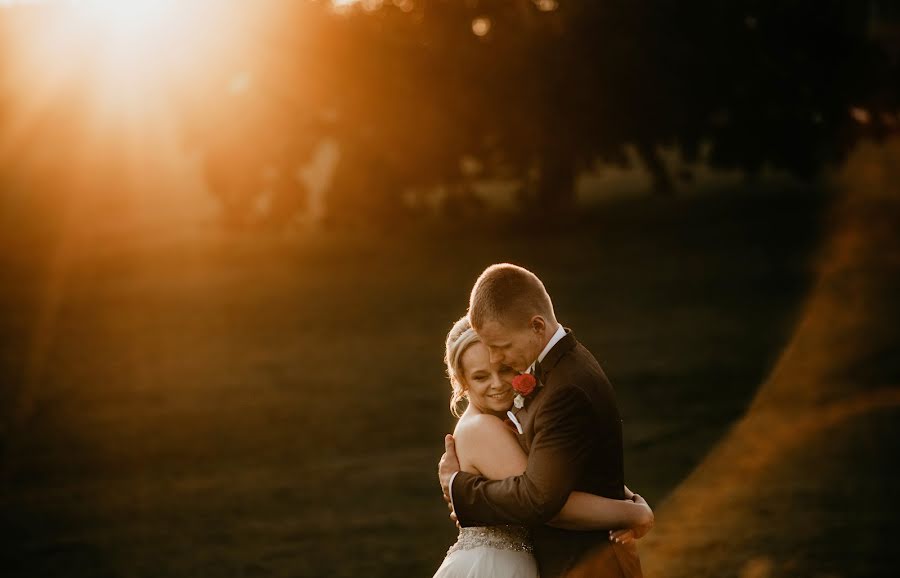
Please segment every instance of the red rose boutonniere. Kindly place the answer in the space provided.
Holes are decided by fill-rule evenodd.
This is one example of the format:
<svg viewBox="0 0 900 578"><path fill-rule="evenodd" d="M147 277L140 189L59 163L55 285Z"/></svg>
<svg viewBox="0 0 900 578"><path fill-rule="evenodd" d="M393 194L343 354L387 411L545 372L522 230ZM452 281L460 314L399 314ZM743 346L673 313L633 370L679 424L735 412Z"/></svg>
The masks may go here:
<svg viewBox="0 0 900 578"><path fill-rule="evenodd" d="M532 394L537 385L537 381L533 374L527 373L523 373L512 379L512 386L517 394L514 399L514 405L518 410L524 406L524 398Z"/></svg>

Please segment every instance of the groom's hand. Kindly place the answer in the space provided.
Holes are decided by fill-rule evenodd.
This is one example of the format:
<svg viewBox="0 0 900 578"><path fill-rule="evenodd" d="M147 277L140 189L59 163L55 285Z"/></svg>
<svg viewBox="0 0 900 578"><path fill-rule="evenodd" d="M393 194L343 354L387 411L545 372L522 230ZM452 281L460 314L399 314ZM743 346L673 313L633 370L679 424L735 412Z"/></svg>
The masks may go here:
<svg viewBox="0 0 900 578"><path fill-rule="evenodd" d="M447 503L451 519L459 526L452 504L450 497L450 483L454 474L460 470L460 466L455 449L455 442L451 434L445 435L445 452L440 459L438 473L444 499Z"/></svg>

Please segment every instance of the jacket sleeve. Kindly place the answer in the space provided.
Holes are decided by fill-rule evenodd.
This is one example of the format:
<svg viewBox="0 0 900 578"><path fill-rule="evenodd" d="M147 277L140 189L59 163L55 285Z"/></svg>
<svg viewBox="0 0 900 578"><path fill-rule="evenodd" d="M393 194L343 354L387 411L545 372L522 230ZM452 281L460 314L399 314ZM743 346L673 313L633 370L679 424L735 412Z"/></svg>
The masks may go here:
<svg viewBox="0 0 900 578"><path fill-rule="evenodd" d="M593 412L586 394L576 386L562 386L546 392L547 397L534 419L534 436L524 474L500 480L490 480L482 476L461 472L453 479L451 491L455 511L461 526L497 525L508 524L531 526L543 525L555 516L565 503L590 453Z"/></svg>

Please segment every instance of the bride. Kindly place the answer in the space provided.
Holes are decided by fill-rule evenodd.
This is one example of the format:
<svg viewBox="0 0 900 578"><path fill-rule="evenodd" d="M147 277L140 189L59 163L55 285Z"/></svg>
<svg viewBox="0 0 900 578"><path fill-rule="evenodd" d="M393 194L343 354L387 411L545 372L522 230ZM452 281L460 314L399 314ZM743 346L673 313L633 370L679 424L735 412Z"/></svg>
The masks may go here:
<svg viewBox="0 0 900 578"><path fill-rule="evenodd" d="M447 337L445 361L453 392L450 403L451 411L459 420L453 433L461 470L481 475L491 479L501 479L522 474L526 470L527 456L518 443L512 424L504 418L513 401L514 393L511 383L517 372L509 367L491 363L489 352L470 325L466 316L456 322ZM527 527L516 526L461 527L457 542L451 546L433 578L534 578L539 575ZM560 512L550 521L550 525L571 530L624 529L610 533L610 540L632 541L633 536L625 529L652 524L653 514L645 500L626 489L626 500L617 500L580 492L572 492ZM631 567L633 575L641 575L636 550L632 549L621 555L634 557L623 567ZM460 417L458 407L465 397L469 405Z"/></svg>

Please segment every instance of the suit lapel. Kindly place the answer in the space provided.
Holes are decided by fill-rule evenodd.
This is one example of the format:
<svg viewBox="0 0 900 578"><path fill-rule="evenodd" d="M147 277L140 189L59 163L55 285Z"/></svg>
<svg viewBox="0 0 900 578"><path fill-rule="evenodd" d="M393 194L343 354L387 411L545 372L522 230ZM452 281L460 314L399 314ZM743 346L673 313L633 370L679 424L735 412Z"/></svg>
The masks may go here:
<svg viewBox="0 0 900 578"><path fill-rule="evenodd" d="M570 329L565 327L566 335L555 344L540 363L542 376L541 386L530 398L526 400L525 405L521 408L511 410L522 428L523 433L516 436L526 453L530 451L530 443L533 436L533 429L534 411L540 401L541 395L546 386L549 374L563 356L575 346L577 342Z"/></svg>
<svg viewBox="0 0 900 578"><path fill-rule="evenodd" d="M576 346L577 342L571 329L565 328L566 335L555 344L540 363L542 374L542 382L546 385L549 381L548 376L553 369L564 355Z"/></svg>

